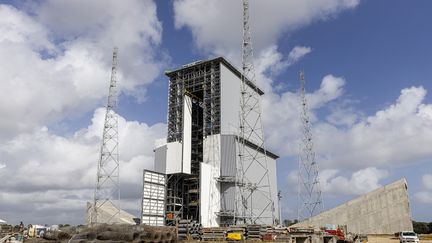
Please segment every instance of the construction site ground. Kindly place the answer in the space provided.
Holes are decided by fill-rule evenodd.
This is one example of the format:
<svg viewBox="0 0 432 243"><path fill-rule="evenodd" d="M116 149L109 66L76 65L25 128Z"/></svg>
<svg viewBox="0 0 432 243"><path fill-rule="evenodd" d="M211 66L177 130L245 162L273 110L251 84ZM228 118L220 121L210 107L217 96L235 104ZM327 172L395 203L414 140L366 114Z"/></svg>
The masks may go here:
<svg viewBox="0 0 432 243"><path fill-rule="evenodd" d="M369 235L368 238L368 242L371 243L399 243L399 239L397 238L393 235ZM420 235L420 243L432 243L432 234L428 234L430 235ZM46 243L51 242L53 241L48 241L44 239L40 238L32 238L34 239L29 239L24 242L33 243ZM182 242L190 242L188 243L195 242L199 242L201 241L192 240L188 241L179 241ZM205 241L208 242L215 242L213 243L220 242L229 242L227 241ZM255 241L242 241L245 242L257 242ZM69 240L64 240L66 241L61 241L67 243L68 241Z"/></svg>
<svg viewBox="0 0 432 243"><path fill-rule="evenodd" d="M399 238L398 238L393 235L368 235L368 242L371 243L400 243ZM429 235L420 235L420 243L432 243L432 234L427 234Z"/></svg>

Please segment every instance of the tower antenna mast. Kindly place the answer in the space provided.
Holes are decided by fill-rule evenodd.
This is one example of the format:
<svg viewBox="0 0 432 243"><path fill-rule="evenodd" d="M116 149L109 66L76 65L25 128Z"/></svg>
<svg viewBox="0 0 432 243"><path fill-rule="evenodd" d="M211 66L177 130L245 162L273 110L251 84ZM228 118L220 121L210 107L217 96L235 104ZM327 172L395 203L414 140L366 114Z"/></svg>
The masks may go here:
<svg viewBox="0 0 432 243"><path fill-rule="evenodd" d="M111 77L109 89L109 93L106 107L106 111L104 123L102 140L100 153L97 170L97 179L94 194L93 212L91 215L91 224L93 225L99 223L112 223L114 218L120 214L120 199L119 176L118 129L118 117L115 111L117 106L117 75L117 62L118 48L114 47L113 52ZM100 217L99 211L101 207L112 207L115 211L110 218L102 219Z"/></svg>
<svg viewBox="0 0 432 243"><path fill-rule="evenodd" d="M308 114L308 109L305 91L305 83L304 72L300 71L300 79L301 85L300 89L301 105L302 105L301 114L302 138L300 146L299 156L298 185L298 220L301 221L311 217L315 215L323 210L322 194L319 181L319 171L317 163L315 159L315 153L313 147L313 140L309 115Z"/></svg>
<svg viewBox="0 0 432 243"><path fill-rule="evenodd" d="M249 20L249 0L243 0L243 32L242 55L242 77L240 106L239 153L238 151L239 159L236 175L236 202L235 223L242 223L255 224L263 223L265 219L271 218L271 222L275 223L275 208L271 190L268 169L268 165L267 152L265 147L262 120L261 101L259 91L256 85L255 71L253 61L253 52ZM254 203L260 203L262 206L254 208ZM254 198L260 196L260 202ZM257 146L250 146L251 143Z"/></svg>

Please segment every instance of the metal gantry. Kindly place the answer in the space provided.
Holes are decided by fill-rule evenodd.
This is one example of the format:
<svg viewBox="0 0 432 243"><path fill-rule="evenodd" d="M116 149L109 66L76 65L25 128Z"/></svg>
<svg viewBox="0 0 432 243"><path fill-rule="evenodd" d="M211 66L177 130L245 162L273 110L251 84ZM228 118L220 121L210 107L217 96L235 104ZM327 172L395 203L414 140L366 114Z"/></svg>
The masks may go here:
<svg viewBox="0 0 432 243"><path fill-rule="evenodd" d="M117 71L117 62L118 48L114 47L113 51L112 68L108 99L107 101L106 110L100 154L97 170L97 180L94 195L93 211L91 215L91 224L102 223L112 223L113 219L120 214L120 199L119 176L118 129L118 117L115 111L117 104L117 79L116 75ZM105 219L97 218L100 216L98 212L101 207L110 207L116 212L109 218Z"/></svg>
<svg viewBox="0 0 432 243"><path fill-rule="evenodd" d="M313 147L313 143L311 127L305 91L305 83L304 72L300 71L300 80L301 84L300 91L301 103L302 107L301 112L302 138L300 146L298 165L298 207L298 220L302 221L311 217L319 213L323 210L322 194L320 186L318 165L315 159L315 153Z"/></svg>
<svg viewBox="0 0 432 243"><path fill-rule="evenodd" d="M241 87L240 110L239 145L238 153L239 159L236 174L236 202L235 223L257 224L262 223L264 218L271 218L274 224L275 214L274 203L271 191L267 160L261 115L261 100L258 88L252 89L248 83L249 82L255 86L256 81L255 72L253 61L253 52L249 20L249 0L243 0L243 33L242 56L242 82ZM252 167L260 166L259 170L254 169L254 176L246 176ZM257 202L253 199L259 195L261 207L253 207ZM247 144L251 142L257 145L254 149Z"/></svg>

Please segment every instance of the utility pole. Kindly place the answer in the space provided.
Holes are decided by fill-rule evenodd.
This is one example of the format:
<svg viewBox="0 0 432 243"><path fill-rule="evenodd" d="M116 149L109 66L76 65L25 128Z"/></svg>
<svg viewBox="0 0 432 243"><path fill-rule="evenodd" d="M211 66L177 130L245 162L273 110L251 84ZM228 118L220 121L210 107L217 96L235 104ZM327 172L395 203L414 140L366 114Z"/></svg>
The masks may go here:
<svg viewBox="0 0 432 243"><path fill-rule="evenodd" d="M249 20L249 0L243 0L243 33L242 56L242 78L240 108L239 147L238 155L239 157L236 174L236 210L234 220L236 224L241 223L253 224L262 223L265 218L271 218L271 222L275 222L274 202L272 197L268 170L267 159L262 122L261 101L256 82L255 71L253 61L253 52ZM260 204L266 206L253 208L256 203L253 199L259 195L261 197ZM250 176L246 176L252 167L260 167L254 170L254 180L252 181ZM248 142L257 145L254 149L247 146Z"/></svg>
<svg viewBox="0 0 432 243"><path fill-rule="evenodd" d="M282 218L282 204L281 200L282 198L282 194L281 190L279 190L277 195L278 199L278 203L279 209L278 207L279 213L279 225L283 226L281 225L283 225Z"/></svg>
<svg viewBox="0 0 432 243"><path fill-rule="evenodd" d="M115 111L117 104L117 79L116 75L117 71L117 60L118 48L114 47L113 51L112 68L108 99L107 101L106 110L101 147L97 170L97 179L94 194L94 198L93 211L91 215L91 225L99 223L111 223L114 218L120 214L120 199L119 176L118 130L118 117ZM104 206L113 207L115 212L109 219L100 219L98 213L99 209Z"/></svg>
<svg viewBox="0 0 432 243"><path fill-rule="evenodd" d="M315 153L313 147L313 141L310 120L308 113L307 101L305 91L305 83L304 72L300 71L300 80L301 84L300 91L301 103L302 107L301 112L302 138L300 146L299 160L298 183L298 221L300 222L315 215L323 210L322 194L319 181L319 170L315 158Z"/></svg>

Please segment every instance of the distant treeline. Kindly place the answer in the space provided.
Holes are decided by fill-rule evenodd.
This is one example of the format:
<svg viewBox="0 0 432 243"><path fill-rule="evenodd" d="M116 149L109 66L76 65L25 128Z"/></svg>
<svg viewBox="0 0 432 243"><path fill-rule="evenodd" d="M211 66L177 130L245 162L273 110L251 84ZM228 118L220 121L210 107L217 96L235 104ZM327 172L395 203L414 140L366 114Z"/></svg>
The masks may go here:
<svg viewBox="0 0 432 243"><path fill-rule="evenodd" d="M432 222L421 222L413 221L413 226L414 232L415 232L419 234L432 234ZM283 221L283 225L285 226L289 226L294 224L298 222L297 220L292 220L286 219Z"/></svg>
<svg viewBox="0 0 432 243"><path fill-rule="evenodd" d="M413 221L413 226L414 232L418 233L419 234L432 234L432 222L421 222Z"/></svg>

